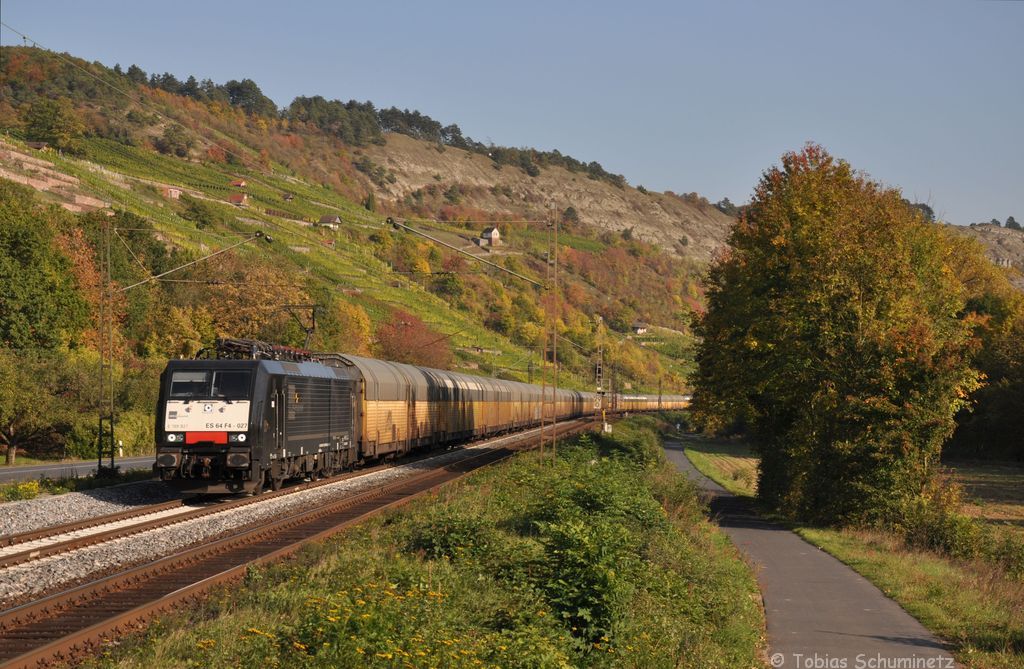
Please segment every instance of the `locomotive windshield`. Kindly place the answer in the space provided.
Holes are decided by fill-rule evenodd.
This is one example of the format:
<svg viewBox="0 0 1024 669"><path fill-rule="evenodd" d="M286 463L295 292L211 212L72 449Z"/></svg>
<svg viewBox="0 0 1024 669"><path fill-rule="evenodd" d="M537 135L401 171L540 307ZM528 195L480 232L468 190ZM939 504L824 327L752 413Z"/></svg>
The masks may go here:
<svg viewBox="0 0 1024 669"><path fill-rule="evenodd" d="M169 399L187 400L202 399L220 399L235 400L248 399L250 395L251 377L251 371L245 370L181 370L172 372Z"/></svg>

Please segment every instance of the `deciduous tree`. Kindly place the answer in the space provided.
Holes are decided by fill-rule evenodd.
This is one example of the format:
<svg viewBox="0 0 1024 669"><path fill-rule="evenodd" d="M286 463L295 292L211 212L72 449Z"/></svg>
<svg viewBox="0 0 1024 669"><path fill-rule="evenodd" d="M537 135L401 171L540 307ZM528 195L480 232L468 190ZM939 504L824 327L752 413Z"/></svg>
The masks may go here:
<svg viewBox="0 0 1024 669"><path fill-rule="evenodd" d="M803 519L831 522L890 522L927 490L938 463L942 443L953 431L955 414L979 380L969 364L971 323L960 317L964 306L963 288L946 262L950 248L942 230L927 224L904 203L899 192L872 182L815 145L784 156L781 167L769 169L758 184L753 202L733 228L730 239L731 251L710 273L707 314L699 321L697 410L709 423L741 422L746 425L761 456L759 496L773 508Z"/></svg>
<svg viewBox="0 0 1024 669"><path fill-rule="evenodd" d="M23 118L27 139L35 141L46 142L58 149L75 153L81 150L80 139L84 131L84 126L67 98L61 98L56 100L40 97L28 107Z"/></svg>
<svg viewBox="0 0 1024 669"><path fill-rule="evenodd" d="M47 209L36 202L31 190L0 178L0 312L0 346L20 349L37 348L57 348L76 341L87 322L87 306L80 293L71 272L71 262L58 251L54 240L57 227L55 220L67 215L55 209Z"/></svg>
<svg viewBox="0 0 1024 669"><path fill-rule="evenodd" d="M452 355L448 337L430 329L421 319L403 310L395 309L389 321L379 326L376 333L376 352L378 357L388 360L442 369L450 367L452 360Z"/></svg>

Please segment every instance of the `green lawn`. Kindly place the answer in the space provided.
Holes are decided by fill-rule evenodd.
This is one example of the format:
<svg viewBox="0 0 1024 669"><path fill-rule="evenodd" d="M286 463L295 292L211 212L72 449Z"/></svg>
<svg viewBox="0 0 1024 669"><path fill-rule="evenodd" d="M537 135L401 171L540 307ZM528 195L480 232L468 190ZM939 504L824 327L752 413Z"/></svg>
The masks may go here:
<svg viewBox="0 0 1024 669"><path fill-rule="evenodd" d="M757 471L758 459L745 443L731 440L712 439L694 435L686 435L683 443L686 447L684 452L696 468L714 481L734 494L744 496L755 496L757 487Z"/></svg>
<svg viewBox="0 0 1024 669"><path fill-rule="evenodd" d="M1024 467L1021 463L1001 462L966 461L949 463L953 468L956 478L964 487L966 503L965 510L967 514L980 519L1001 531L1024 534Z"/></svg>

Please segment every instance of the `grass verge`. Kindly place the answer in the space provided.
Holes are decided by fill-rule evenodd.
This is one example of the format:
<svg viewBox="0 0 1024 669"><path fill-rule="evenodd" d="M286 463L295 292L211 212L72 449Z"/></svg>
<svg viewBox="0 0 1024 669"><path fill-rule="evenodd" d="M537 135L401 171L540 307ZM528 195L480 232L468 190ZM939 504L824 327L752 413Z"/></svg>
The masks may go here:
<svg viewBox="0 0 1024 669"><path fill-rule="evenodd" d="M149 470L133 470L110 476L102 477L90 476L71 478L61 478L57 479L43 478L0 485L0 502L32 499L41 495L52 495L89 490L151 479L154 474Z"/></svg>
<svg viewBox="0 0 1024 669"><path fill-rule="evenodd" d="M746 444L738 442L704 438L699 436L687 435L682 443L686 446L684 452L697 469L730 492L740 496L752 497L756 495L758 459Z"/></svg>
<svg viewBox="0 0 1024 669"><path fill-rule="evenodd" d="M795 531L806 540L828 552L867 578L934 633L949 642L958 661L970 669L1007 669L1024 667L1024 583L982 559L968 561L954 560L929 551L909 548L901 538L886 533L851 529L832 529L796 527ZM745 446L713 440L687 440L687 455L700 471L736 494L754 494L738 484L731 473L753 467L756 471L757 459Z"/></svg>
<svg viewBox="0 0 1024 669"><path fill-rule="evenodd" d="M298 667L723 667L762 667L763 618L753 577L729 542L706 521L694 488L663 460L652 418L634 418L616 425L613 436L586 436L561 445L556 460L526 453L397 512L361 525L339 537L305 550L296 561L251 572L242 586L222 591L197 608L163 620L143 637L132 639L89 664L95 667L233 666Z"/></svg>

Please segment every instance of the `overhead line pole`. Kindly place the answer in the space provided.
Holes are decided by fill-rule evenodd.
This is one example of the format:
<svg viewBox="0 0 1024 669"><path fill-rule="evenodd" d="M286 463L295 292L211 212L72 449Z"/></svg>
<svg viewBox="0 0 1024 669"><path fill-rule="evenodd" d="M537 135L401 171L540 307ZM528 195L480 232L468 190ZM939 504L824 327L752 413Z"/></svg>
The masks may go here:
<svg viewBox="0 0 1024 669"><path fill-rule="evenodd" d="M553 224L553 286L554 306L552 318L553 373L553 394L554 412L552 421L553 427L552 431L551 452L553 462L556 455L557 441L557 432L555 428L558 406L558 398L557 394L559 379L558 352L558 343L557 322L560 310L560 303L558 285L558 221L555 217Z"/></svg>
<svg viewBox="0 0 1024 669"><path fill-rule="evenodd" d="M262 238L271 243L272 238L259 231L244 239L225 248L125 287L114 290L112 275L112 240L115 235L124 243L110 219L105 219L103 227L103 247L101 257L101 272L104 284L99 309L99 396L97 401L99 418L97 445L98 475L107 470L112 474L116 471L115 458L117 443L115 439L116 417L116 401L114 389L114 296L150 282L162 280L165 276L222 254L246 243ZM109 455L109 469L103 466L104 455ZM128 246L129 251L138 263L138 259Z"/></svg>

